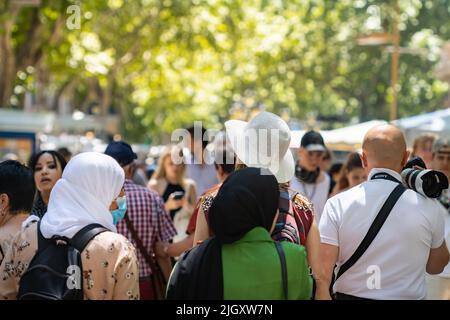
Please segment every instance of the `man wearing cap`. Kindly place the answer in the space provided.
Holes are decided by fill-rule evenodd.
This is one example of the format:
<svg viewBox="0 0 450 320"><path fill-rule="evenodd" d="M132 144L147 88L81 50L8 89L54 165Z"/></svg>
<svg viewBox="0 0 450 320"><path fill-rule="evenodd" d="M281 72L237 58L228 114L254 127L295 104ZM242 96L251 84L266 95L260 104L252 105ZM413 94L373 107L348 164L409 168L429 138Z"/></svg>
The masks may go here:
<svg viewBox="0 0 450 320"><path fill-rule="evenodd" d="M428 294L427 299L435 300L440 299L450 300L450 264L448 264L442 273L438 275L427 275L427 282ZM450 180L450 138L439 138L433 145L433 151L431 168L435 170L441 171L446 174L448 180ZM439 200L448 213L444 215L445 225L446 244L449 246L450 240L450 192L448 188L447 190L444 190Z"/></svg>
<svg viewBox="0 0 450 320"><path fill-rule="evenodd" d="M121 141L109 143L105 153L114 158L121 166L124 170L125 174L125 178L124 189L126 197L127 210L125 218L117 224L118 232L128 238L137 249L137 255L139 260L140 294L142 300L150 300L155 298L150 276L153 271L144 256L143 252L147 252L147 255L151 255L157 241L169 242L177 233L170 217L164 210L164 203L160 196L155 192L134 183L132 178L136 168L135 161L137 157L128 143ZM159 257L158 262L167 280L171 271L171 263L168 257L163 258ZM138 241L143 246L138 246Z"/></svg>
<svg viewBox="0 0 450 320"><path fill-rule="evenodd" d="M321 215L329 194L331 180L327 173L323 172L320 167L323 156L325 155L326 149L324 141L320 133L314 131L310 131L305 133L302 138L300 148L298 153L299 159L295 169L295 176L291 181L290 188L296 192L300 193L307 197L313 204L317 222L319 223Z"/></svg>

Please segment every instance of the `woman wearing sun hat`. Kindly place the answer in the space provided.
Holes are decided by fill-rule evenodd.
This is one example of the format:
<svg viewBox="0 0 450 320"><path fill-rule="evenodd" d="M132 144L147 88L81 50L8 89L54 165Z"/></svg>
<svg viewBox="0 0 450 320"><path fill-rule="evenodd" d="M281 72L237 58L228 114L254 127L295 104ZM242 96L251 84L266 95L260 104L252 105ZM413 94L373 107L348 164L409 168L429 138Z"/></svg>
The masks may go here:
<svg viewBox="0 0 450 320"><path fill-rule="evenodd" d="M290 129L284 120L271 112L261 112L248 122L237 120L230 120L225 123L226 133L228 141L236 155L237 160L236 169L252 167L261 169L261 174L273 174L277 180L280 190L279 207L280 211L275 228L272 234L272 238L277 241L287 241L305 246L309 263L316 281L316 299L330 299L328 287L322 284L322 272L319 261L319 253L320 239L318 230L314 217L314 213L311 202L305 197L299 194L289 195L289 182L295 174L295 164L293 156L289 148L291 137ZM203 199L197 219L197 225L194 243L204 240L209 237L208 231L208 211L217 192Z"/></svg>

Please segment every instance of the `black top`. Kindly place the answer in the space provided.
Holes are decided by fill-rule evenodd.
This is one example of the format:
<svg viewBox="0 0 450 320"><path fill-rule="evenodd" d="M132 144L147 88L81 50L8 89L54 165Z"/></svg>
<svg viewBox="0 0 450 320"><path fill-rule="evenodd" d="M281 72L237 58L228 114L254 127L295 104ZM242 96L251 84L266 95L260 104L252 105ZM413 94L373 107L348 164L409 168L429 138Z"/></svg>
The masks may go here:
<svg viewBox="0 0 450 320"><path fill-rule="evenodd" d="M273 175L263 174L260 169L254 168L246 168L234 172L224 181L217 194L209 210L208 215L209 224L217 239L222 243L232 243L238 240L255 227L262 227L269 231L272 225L278 209L280 193L277 180Z"/></svg>
<svg viewBox="0 0 450 320"><path fill-rule="evenodd" d="M261 169L251 168L245 168L231 174L223 183L209 211L210 224L215 236L206 240L184 253L175 266L168 283L167 300L224 300L222 253L222 243L231 243L241 238L249 231L255 227L260 226L269 230L275 217L278 206L279 196L278 183L273 175L261 174Z"/></svg>
<svg viewBox="0 0 450 320"><path fill-rule="evenodd" d="M31 211L31 215L34 215L42 219L47 210L47 207L40 196L41 195L39 195L34 202Z"/></svg>
<svg viewBox="0 0 450 320"><path fill-rule="evenodd" d="M180 191L185 192L184 188L180 185L178 184L174 184L168 183L168 184L162 196L162 197L165 203L169 198L170 194L174 193L172 192ZM181 208L180 206L179 208L172 210L170 210L170 215L173 221L175 215Z"/></svg>

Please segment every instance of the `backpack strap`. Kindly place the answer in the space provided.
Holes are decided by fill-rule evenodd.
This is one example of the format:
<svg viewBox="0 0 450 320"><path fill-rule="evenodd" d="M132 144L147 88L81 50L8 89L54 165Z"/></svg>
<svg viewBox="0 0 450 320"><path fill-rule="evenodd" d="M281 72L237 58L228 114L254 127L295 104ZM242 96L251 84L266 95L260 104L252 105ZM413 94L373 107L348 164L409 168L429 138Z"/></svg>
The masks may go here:
<svg viewBox="0 0 450 320"><path fill-rule="evenodd" d="M75 234L70 241L71 245L74 247L81 253L89 242L97 235L103 232L108 231L110 231L108 229L99 224L91 224L84 227Z"/></svg>
<svg viewBox="0 0 450 320"><path fill-rule="evenodd" d="M38 252L43 250L50 244L50 240L45 238L42 233L40 229L41 221L40 219L37 223L38 223L37 227L38 239Z"/></svg>
<svg viewBox="0 0 450 320"><path fill-rule="evenodd" d="M298 216L294 211L294 203L296 198L299 193L297 192L296 191L290 199L290 203L289 210L296 222L298 231L300 232L301 231L300 228L303 228L303 224ZM306 230L302 230L304 231L306 237ZM299 235L298 234L300 240L300 233Z"/></svg>
<svg viewBox="0 0 450 320"><path fill-rule="evenodd" d="M275 241L275 244L280 260L282 272L282 279L283 287L284 299L288 301L288 286L287 267L286 260L284 251L280 242Z"/></svg>
<svg viewBox="0 0 450 320"><path fill-rule="evenodd" d="M339 269L339 271L335 279L335 281L345 272L353 266L365 252L377 235L395 205L401 196L406 190L406 189L403 185L399 183L389 196L380 210L378 214L375 218L366 235L353 254Z"/></svg>
<svg viewBox="0 0 450 320"><path fill-rule="evenodd" d="M277 220L275 229L272 234L272 238L276 241L288 241L293 243L300 244L301 243L300 238L298 221L296 216L292 209L292 202L288 191L280 191L279 201L278 206L280 213ZM288 222L289 215L293 219Z"/></svg>

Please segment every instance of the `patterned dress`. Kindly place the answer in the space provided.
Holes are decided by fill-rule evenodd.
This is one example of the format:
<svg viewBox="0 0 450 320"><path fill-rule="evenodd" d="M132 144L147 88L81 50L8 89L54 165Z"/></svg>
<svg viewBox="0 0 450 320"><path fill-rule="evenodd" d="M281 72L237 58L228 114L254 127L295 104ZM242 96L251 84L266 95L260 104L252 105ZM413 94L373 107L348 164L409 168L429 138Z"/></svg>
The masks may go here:
<svg viewBox="0 0 450 320"><path fill-rule="evenodd" d="M139 269L135 249L127 239L119 234L111 232L103 232L92 239L82 253L84 300L134 300L139 299ZM32 221L15 236L10 249L6 254L0 268L0 299L11 300L16 298L19 288L19 281L21 276L27 269L38 248L37 222Z"/></svg>

